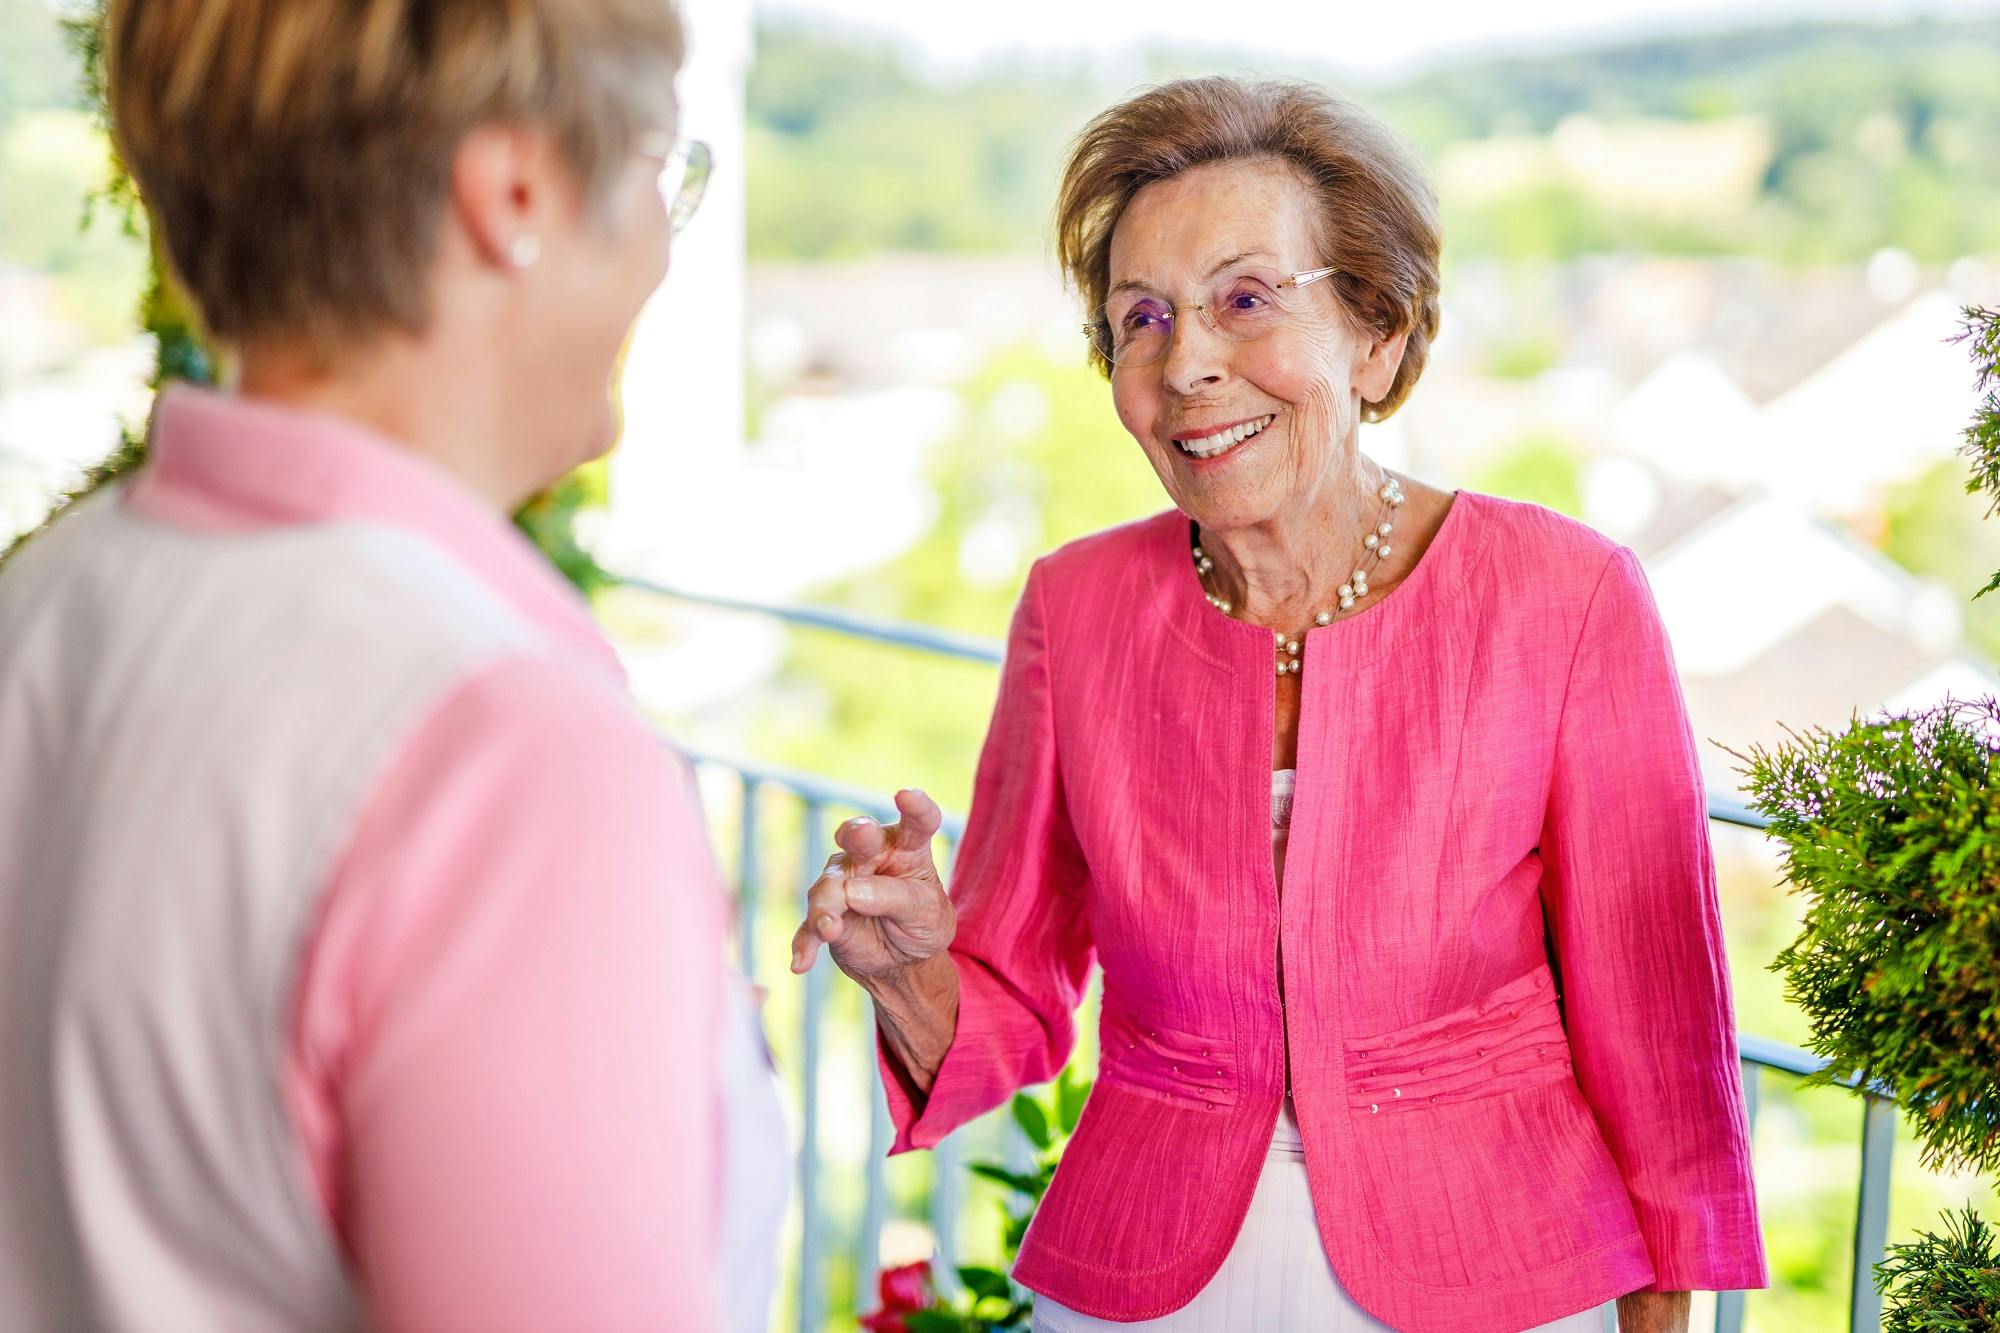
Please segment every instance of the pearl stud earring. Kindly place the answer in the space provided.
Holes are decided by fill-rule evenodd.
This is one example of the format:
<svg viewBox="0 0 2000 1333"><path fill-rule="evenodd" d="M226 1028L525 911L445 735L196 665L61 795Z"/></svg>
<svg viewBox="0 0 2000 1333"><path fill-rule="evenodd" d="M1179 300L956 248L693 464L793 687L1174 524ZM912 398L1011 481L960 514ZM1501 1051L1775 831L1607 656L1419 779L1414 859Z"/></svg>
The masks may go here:
<svg viewBox="0 0 2000 1333"><path fill-rule="evenodd" d="M531 234L521 234L511 242L507 256L515 268L526 268L532 266L537 260L541 252L541 243L538 236Z"/></svg>

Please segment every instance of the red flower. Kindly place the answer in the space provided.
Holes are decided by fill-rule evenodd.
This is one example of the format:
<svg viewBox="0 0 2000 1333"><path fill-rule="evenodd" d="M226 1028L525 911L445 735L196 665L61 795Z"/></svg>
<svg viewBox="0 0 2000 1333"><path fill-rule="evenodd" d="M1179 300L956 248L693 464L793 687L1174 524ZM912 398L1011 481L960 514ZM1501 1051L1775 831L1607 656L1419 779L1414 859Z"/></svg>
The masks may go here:
<svg viewBox="0 0 2000 1333"><path fill-rule="evenodd" d="M859 1318L859 1324L873 1333L908 1333L903 1315L929 1309L932 1303L932 1280L928 1260L883 1270L878 1277L878 1296L882 1306L878 1312Z"/></svg>

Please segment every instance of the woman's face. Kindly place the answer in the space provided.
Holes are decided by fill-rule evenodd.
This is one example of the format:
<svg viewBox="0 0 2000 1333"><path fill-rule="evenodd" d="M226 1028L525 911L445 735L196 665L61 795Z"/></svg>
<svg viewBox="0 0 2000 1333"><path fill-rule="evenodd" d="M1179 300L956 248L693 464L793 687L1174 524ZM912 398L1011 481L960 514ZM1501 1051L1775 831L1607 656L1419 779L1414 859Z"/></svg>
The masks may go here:
<svg viewBox="0 0 2000 1333"><path fill-rule="evenodd" d="M1232 277L1256 270L1267 278L1323 267L1328 261L1316 243L1314 196L1291 168L1273 159L1205 164L1140 189L1113 230L1109 272L1112 310L1145 295L1179 307L1167 352L1149 365L1114 366L1111 383L1118 417L1142 447L1176 506L1211 532L1263 523L1308 509L1352 448L1362 402L1385 396L1401 357L1402 337L1379 343L1342 313L1330 278L1278 294L1288 308L1271 332L1252 341L1230 341L1188 306L1210 302ZM1254 432L1235 442L1213 440L1216 432L1244 426Z"/></svg>

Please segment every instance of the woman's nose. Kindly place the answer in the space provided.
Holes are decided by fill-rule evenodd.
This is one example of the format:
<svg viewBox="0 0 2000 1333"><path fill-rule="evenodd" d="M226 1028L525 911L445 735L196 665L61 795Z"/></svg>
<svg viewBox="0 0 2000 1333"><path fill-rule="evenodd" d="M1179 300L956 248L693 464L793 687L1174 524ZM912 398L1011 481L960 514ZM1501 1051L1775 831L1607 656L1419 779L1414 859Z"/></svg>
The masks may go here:
<svg viewBox="0 0 2000 1333"><path fill-rule="evenodd" d="M1210 388L1224 380L1227 376L1229 343L1212 328L1204 314L1190 310L1175 319L1162 370L1166 383L1179 394L1188 395Z"/></svg>

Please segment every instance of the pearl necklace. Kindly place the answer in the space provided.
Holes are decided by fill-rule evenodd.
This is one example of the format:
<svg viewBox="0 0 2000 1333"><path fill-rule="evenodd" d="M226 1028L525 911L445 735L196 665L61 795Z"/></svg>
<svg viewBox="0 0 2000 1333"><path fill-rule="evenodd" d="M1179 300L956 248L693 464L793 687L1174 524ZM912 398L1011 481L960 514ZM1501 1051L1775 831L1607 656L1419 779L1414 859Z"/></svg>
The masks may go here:
<svg viewBox="0 0 2000 1333"><path fill-rule="evenodd" d="M1312 625L1291 636L1275 630L1277 645L1276 674L1301 674L1303 640L1310 627L1329 625L1341 612L1349 612L1369 594L1369 574L1393 553L1389 539L1393 531L1392 512L1406 500L1394 475L1388 475L1377 495L1383 505L1380 519L1374 528L1363 536L1361 558L1349 581L1338 588L1338 608L1323 610L1315 615ZM1197 574L1209 603L1225 614L1234 615L1232 603L1207 589L1206 579L1215 566L1213 560L1205 554L1198 542L1191 542L1191 553Z"/></svg>

